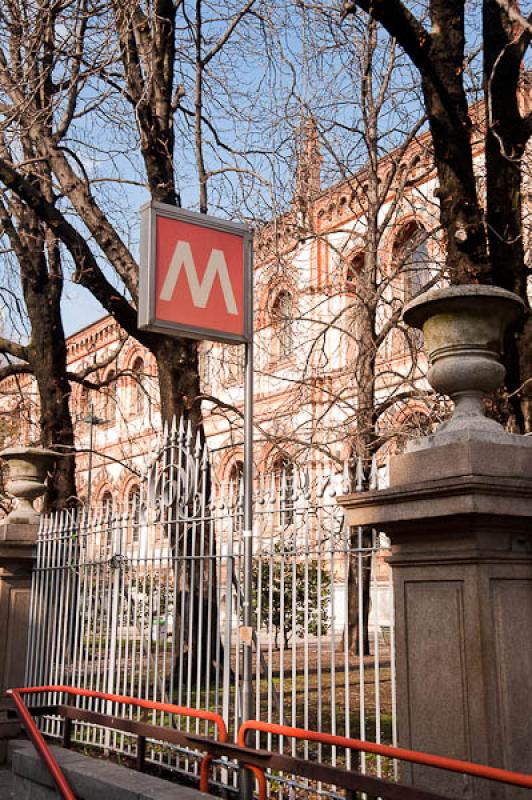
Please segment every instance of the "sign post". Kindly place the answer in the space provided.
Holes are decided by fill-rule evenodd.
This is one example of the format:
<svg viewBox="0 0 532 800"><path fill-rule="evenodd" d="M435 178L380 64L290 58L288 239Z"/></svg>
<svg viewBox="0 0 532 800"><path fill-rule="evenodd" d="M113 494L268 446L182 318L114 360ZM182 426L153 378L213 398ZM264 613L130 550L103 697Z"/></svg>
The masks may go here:
<svg viewBox="0 0 532 800"><path fill-rule="evenodd" d="M141 208L140 276L139 287L138 324L140 329L174 336L245 345L244 426L244 488L243 531L244 563L242 636L243 656L241 722L251 718L253 710L252 661L252 633L253 489L253 367L252 234L246 226L152 201ZM243 769L240 776L240 798L251 798L253 787L251 774Z"/></svg>

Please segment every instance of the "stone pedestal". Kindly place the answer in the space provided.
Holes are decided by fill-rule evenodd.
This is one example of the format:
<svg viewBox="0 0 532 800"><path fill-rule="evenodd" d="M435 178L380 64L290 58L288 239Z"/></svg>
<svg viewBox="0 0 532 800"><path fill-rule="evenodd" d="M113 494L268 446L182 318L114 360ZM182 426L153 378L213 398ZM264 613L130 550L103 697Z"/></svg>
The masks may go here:
<svg viewBox="0 0 532 800"><path fill-rule="evenodd" d="M37 525L10 523L0 526L0 691L18 685L23 685L27 643L32 570L35 556L35 545L38 529Z"/></svg>
<svg viewBox="0 0 532 800"><path fill-rule="evenodd" d="M391 459L389 489L347 496L339 501L346 509L349 524L375 527L391 537L395 609L399 742L401 746L523 772L532 772L532 440L502 434L491 437L464 430L461 441L427 447ZM425 767L402 765L400 779L457 798L524 798L529 792Z"/></svg>
<svg viewBox="0 0 532 800"><path fill-rule="evenodd" d="M31 578L35 555L35 544L39 525L16 523L0 524L0 764L4 759L8 739L17 735L20 727L15 716L10 710L11 703L1 699L2 692L7 688L24 685L27 643L29 630L29 617L31 586Z"/></svg>

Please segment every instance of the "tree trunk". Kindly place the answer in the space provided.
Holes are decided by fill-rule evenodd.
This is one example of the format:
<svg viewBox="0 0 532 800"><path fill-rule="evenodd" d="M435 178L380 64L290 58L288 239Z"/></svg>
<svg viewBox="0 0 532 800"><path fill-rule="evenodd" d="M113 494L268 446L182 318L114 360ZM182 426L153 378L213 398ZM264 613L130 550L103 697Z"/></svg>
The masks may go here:
<svg viewBox="0 0 532 800"><path fill-rule="evenodd" d="M39 393L40 409L40 430L41 444L64 453L49 480L45 506L48 511L64 508L75 503L77 494L75 480L74 433L69 404L71 389L66 373L66 347L60 311L60 290L57 284L60 280L43 276L36 278L26 274L23 279L26 304L31 323L32 335L29 347L30 358Z"/></svg>
<svg viewBox="0 0 532 800"><path fill-rule="evenodd" d="M170 422L174 416L178 419L182 417L190 421L194 436L198 430L203 442L203 436L201 404L198 399L200 392L198 343L193 340L173 338L166 336L159 336L155 341L153 349L157 365L160 394L161 414L164 421Z"/></svg>
<svg viewBox="0 0 532 800"><path fill-rule="evenodd" d="M491 282L483 213L479 202L475 180L471 142L472 127L463 78L465 35L464 0L431 0L432 29L430 49L430 61L435 66L422 72L422 84L425 106L429 120L439 184L440 218L446 234L446 263L451 283Z"/></svg>
<svg viewBox="0 0 532 800"><path fill-rule="evenodd" d="M348 642L348 650L350 655L363 657L370 654L369 627L368 627L370 604L371 567L371 555L368 549L367 554L357 552L359 545L358 529L353 528L351 532L350 545L352 553L349 560L348 575L349 590L348 595L348 626L347 630ZM370 548L372 540L371 531L364 530L360 539L362 548ZM359 569L359 559L361 559L361 569ZM360 630L360 622L362 622L362 630ZM360 611L360 602L362 602L362 608Z"/></svg>
<svg viewBox="0 0 532 800"><path fill-rule="evenodd" d="M25 304L31 327L31 338L27 348L28 360L38 387L40 415L40 441L43 446L55 449L64 454L57 462L54 470L48 480L48 487L44 502L44 510L49 511L58 510L75 504L77 495L75 477L74 432L69 404L71 389L67 374L67 355L64 331L61 314L61 301L63 282L61 256L57 239L28 207L13 198L9 209L12 219L8 224L10 239L18 259ZM47 176L43 175L43 184L48 186ZM15 219L18 226L18 231L14 224Z"/></svg>
<svg viewBox="0 0 532 800"><path fill-rule="evenodd" d="M519 295L529 308L527 289L527 271L525 261L523 227L522 163L526 148L527 134L520 112L517 89L521 71L521 52L516 43L516 33L510 20L495 0L485 0L483 7L484 47L484 91L487 99L485 153L486 165L487 231L493 283ZM511 398L510 402L517 428L522 432L532 431L532 386L526 383L520 391L523 378L532 375L532 320L528 319L507 334L505 346L506 385ZM516 91L508 91L509 86L516 87Z"/></svg>

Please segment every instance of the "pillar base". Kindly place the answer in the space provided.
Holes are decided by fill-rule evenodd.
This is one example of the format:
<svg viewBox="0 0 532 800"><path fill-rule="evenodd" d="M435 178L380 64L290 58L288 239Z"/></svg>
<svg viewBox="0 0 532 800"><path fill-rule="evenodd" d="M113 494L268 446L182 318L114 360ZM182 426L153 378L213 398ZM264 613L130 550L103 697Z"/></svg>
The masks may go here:
<svg viewBox="0 0 532 800"><path fill-rule="evenodd" d="M480 442L472 436L463 441L396 456L390 464L391 488L341 498L349 524L375 527L391 538L395 612L398 733L401 746L524 772L532 772L532 503L532 449L526 439L523 446ZM401 767L401 780L454 797L479 798L525 798L526 791L428 768L410 765Z"/></svg>

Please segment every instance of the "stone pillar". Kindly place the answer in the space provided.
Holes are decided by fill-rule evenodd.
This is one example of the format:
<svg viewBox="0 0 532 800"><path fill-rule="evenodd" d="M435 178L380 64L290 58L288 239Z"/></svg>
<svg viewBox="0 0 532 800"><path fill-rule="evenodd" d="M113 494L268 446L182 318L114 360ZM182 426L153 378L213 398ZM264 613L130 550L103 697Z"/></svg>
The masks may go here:
<svg viewBox="0 0 532 800"><path fill-rule="evenodd" d="M0 691L18 685L23 685L25 668L32 570L35 556L35 545L39 525L28 523L7 523L0 526Z"/></svg>
<svg viewBox="0 0 532 800"><path fill-rule="evenodd" d="M48 470L57 456L56 452L35 448L11 448L0 453L9 466L9 479L7 486L15 501L13 510L0 524L0 696L5 689L24 685L28 637L32 571L34 563L39 522L39 516L33 507L33 501L45 492L45 480ZM13 720L8 710L9 705L0 699L0 764L5 758L6 740L18 732L18 726Z"/></svg>
<svg viewBox="0 0 532 800"><path fill-rule="evenodd" d="M477 395L487 393L488 387L471 386L475 373L470 359L480 357L480 344L467 348L462 342L457 349L470 360L459 381L460 400L453 418L432 435L410 447L410 451L390 459L390 488L343 497L349 524L371 526L387 533L392 542L391 564L394 581L399 745L522 772L532 772L532 438L511 435L483 416ZM401 780L457 798L525 798L527 791L424 767L402 765ZM457 365L449 364L448 332L439 330L438 351L423 323L432 369L439 368L437 383L444 371L437 360L445 349L446 371L456 380ZM503 338L491 335L490 342ZM469 381L469 394L463 387Z"/></svg>

